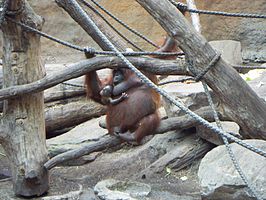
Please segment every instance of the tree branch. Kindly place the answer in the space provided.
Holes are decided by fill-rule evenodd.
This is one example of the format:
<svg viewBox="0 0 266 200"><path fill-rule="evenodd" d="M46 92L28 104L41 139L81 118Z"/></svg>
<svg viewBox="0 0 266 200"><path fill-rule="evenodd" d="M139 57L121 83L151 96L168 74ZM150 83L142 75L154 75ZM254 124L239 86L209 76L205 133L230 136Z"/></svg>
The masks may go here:
<svg viewBox="0 0 266 200"><path fill-rule="evenodd" d="M116 146L122 142L119 138L109 136L99 141L80 148L78 149L68 151L64 153L58 155L52 158L44 164L44 167L49 170L50 169L61 163L69 160L76 159L84 155L94 152L103 150L107 148ZM198 121L192 118L187 115L182 115L184 116L170 118L168 119L162 120L160 125L157 129L154 134L162 134L169 131L176 130L180 130L185 129L199 125ZM207 120L212 121L214 121L212 111L208 108L210 107L205 107L194 112L196 112L196 113ZM223 118L225 117L220 116Z"/></svg>
<svg viewBox="0 0 266 200"><path fill-rule="evenodd" d="M257 95L250 87L229 64L225 63L221 58L204 76L203 79L213 91L216 96L219 97L224 104L230 116L241 128L241 134L246 138L257 138L266 139L266 106L264 101L260 98ZM215 51L206 40L203 36L196 32L196 31L180 12L167 0L138 0L136 1L153 16L169 35L173 37L178 43L180 48L184 51L194 73L199 74L205 69L217 53ZM246 96L243 98L243 93Z"/></svg>
<svg viewBox="0 0 266 200"><path fill-rule="evenodd" d="M23 95L42 91L50 87L57 85L57 84L83 75L89 72L94 70L98 70L104 68L108 68L125 67L123 62L119 59L115 57L96 57L91 59L82 61L75 64L71 64L67 69L61 70L45 77L37 81L28 84L9 87L0 90L0 100L3 100L9 98L18 96L23 94ZM177 75L181 74L186 75L190 74L186 71L186 67L184 62L180 60L174 61L165 61L157 59L140 57L142 58L130 57L132 58L128 58L133 64L146 71L157 74L168 74Z"/></svg>

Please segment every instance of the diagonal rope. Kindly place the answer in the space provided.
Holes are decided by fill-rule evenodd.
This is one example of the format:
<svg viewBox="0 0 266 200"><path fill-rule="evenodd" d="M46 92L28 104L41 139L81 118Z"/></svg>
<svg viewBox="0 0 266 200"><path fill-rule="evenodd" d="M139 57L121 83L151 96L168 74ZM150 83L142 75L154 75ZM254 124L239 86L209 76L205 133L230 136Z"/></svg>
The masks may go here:
<svg viewBox="0 0 266 200"><path fill-rule="evenodd" d="M59 39L45 33L29 26L23 23L15 21L15 20L9 17L6 18L13 23L14 23L29 31L33 32L53 41L65 46L69 47L74 49L85 53L88 52L92 54L101 55L108 55L112 56L116 55L116 53L112 51L98 51L93 48L89 47L81 47ZM159 56L180 56L184 55L184 53L176 52L149 52L143 51L145 52L122 52L123 55L128 56L146 56L150 55Z"/></svg>
<svg viewBox="0 0 266 200"><path fill-rule="evenodd" d="M105 21L108 26L112 28L115 32L127 42L138 50L140 51L144 51L141 48L132 42L119 31L104 17L105 16L100 13L100 12L87 2L83 0L80 0L80 1L95 13Z"/></svg>
<svg viewBox="0 0 266 200"><path fill-rule="evenodd" d="M74 5L79 11L80 12L86 16L86 19L90 25L102 39L109 47L110 49L116 53L118 58L119 58L147 85L166 98L172 103L182 110L190 116L195 119L208 128L214 131L215 132L220 134L225 137L250 150L255 152L260 155L264 157L266 157L266 152L251 145L246 143L239 139L233 136L214 126L207 121L196 114L183 105L178 101L171 96L164 90L161 89L149 79L144 75L133 65L126 58L123 54L116 49L116 48L100 30L97 26L81 7L79 5L75 0L73 0Z"/></svg>
<svg viewBox="0 0 266 200"><path fill-rule="evenodd" d="M214 15L218 15L230 17L240 17L251 18L255 18L266 19L266 15L257 14L243 13L231 13L227 12L215 11L201 10L188 8L187 5L180 2L176 2L175 0L169 0L174 6L183 11L187 11L189 12L203 14Z"/></svg>
<svg viewBox="0 0 266 200"><path fill-rule="evenodd" d="M134 29L132 28L128 25L115 16L101 5L96 1L95 0L91 0L92 2L102 10L116 21L127 29L131 32L133 33L147 42L153 46L157 48L161 48L157 45L152 41L146 37L145 36ZM80 1L85 1L83 0L82 0Z"/></svg>
<svg viewBox="0 0 266 200"><path fill-rule="evenodd" d="M245 184L247 185L247 187L253 196L258 200L263 200L257 193L255 189L251 183L248 180L240 166L240 165L235 156L230 146L227 138L219 134L222 138L223 142L224 143L228 154L236 170ZM213 112L213 115L218 128L220 128L222 131L223 129L223 128L217 112L214 105L213 101L211 97L210 92L206 83L204 82L202 82L203 87L207 97L209 105L210 105Z"/></svg>

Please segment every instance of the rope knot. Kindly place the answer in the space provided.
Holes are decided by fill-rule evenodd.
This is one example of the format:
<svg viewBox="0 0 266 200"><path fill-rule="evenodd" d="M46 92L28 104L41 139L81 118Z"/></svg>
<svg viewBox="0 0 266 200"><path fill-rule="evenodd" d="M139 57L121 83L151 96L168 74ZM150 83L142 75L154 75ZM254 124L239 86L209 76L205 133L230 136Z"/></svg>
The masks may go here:
<svg viewBox="0 0 266 200"><path fill-rule="evenodd" d="M86 46L88 47L84 47L84 51L86 58L90 58L95 57L96 51L94 48L90 47Z"/></svg>
<svg viewBox="0 0 266 200"><path fill-rule="evenodd" d="M212 59L206 68L200 73L194 77L194 81L199 82L197 81L201 81L201 80L210 69L215 66L217 62L218 62L221 56L221 53L216 53L216 54ZM189 66L189 70L194 74L195 74L195 68L191 63Z"/></svg>
<svg viewBox="0 0 266 200"><path fill-rule="evenodd" d="M187 5L180 2L176 2L176 4L175 4L178 9L183 12L187 11L187 7L188 9Z"/></svg>

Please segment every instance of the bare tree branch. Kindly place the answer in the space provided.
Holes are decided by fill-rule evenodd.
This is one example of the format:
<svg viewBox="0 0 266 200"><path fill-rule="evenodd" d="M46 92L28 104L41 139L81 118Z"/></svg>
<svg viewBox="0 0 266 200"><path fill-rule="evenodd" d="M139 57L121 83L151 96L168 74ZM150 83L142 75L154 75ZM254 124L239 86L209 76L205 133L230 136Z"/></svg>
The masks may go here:
<svg viewBox="0 0 266 200"><path fill-rule="evenodd" d="M52 158L44 164L45 168L49 170L50 169L63 162L66 161L78 158L84 155L94 152L103 150L107 148L116 146L122 142L119 138L109 136L99 141L80 148L78 149L68 151L64 153L58 155ZM168 131L185 129L199 125L198 121L186 115L183 116L170 118L165 120L162 120L160 125L157 129L154 134L162 134ZM208 108L210 107L204 107L204 108L197 110L196 113L207 120L211 121L215 120L213 118L212 111ZM223 118L225 117L220 116Z"/></svg>
<svg viewBox="0 0 266 200"><path fill-rule="evenodd" d="M0 90L0 100L3 100L9 98L18 96L23 94L23 95L35 92L39 92L44 90L57 84L83 75L89 72L94 70L98 70L104 68L108 68L125 67L124 63L116 57L96 57L91 59L82 61L74 64L69 65L66 69L58 71L51 75L49 75L35 82L23 85L14 86L6 88ZM157 74L168 74L177 75L181 74L186 75L184 74L189 74L186 70L185 62L180 60L174 61L165 61L157 59L140 57L140 58L132 57L128 59L135 65L144 70Z"/></svg>

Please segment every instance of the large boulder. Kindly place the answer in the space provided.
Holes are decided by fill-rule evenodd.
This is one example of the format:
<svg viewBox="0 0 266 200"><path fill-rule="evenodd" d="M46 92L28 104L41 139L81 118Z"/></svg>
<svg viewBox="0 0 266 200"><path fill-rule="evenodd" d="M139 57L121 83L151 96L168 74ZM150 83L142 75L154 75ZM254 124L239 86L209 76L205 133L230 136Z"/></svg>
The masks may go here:
<svg viewBox="0 0 266 200"><path fill-rule="evenodd" d="M262 69L258 70L252 70L250 71L245 75L247 79L252 79L249 81L247 81L248 83L251 87L258 95L260 97L266 101L266 70ZM262 65L262 67L266 67L266 63ZM254 77L256 78L253 78Z"/></svg>
<svg viewBox="0 0 266 200"><path fill-rule="evenodd" d="M202 160L199 167L198 176L199 180L202 190L201 190L203 199L210 200L233 200L237 199L246 200L253 200L254 198L250 193L248 188L242 181L231 160L224 145L223 146L219 146L210 151ZM257 193L264 199L266 198L266 169L265 171L266 163L266 159L263 157L234 143L229 145L230 146L243 172L246 176L248 180L254 187ZM260 140L245 140L243 141L265 151L266 151L266 141Z"/></svg>
<svg viewBox="0 0 266 200"><path fill-rule="evenodd" d="M206 94L205 93L201 82L197 82L199 83L190 83L192 84L180 83L170 84L163 86L163 89L172 96L176 99L183 103L183 104L191 110L194 111L206 106L209 106ZM184 112L180 109L174 105L169 103L168 99L163 98L163 105L165 109L166 113L168 117L180 116L184 114ZM217 103L217 98L216 98L212 95L214 102Z"/></svg>
<svg viewBox="0 0 266 200"><path fill-rule="evenodd" d="M101 198L99 199L108 200L137 200L137 199L146 197L151 191L151 187L147 184L137 182L129 181L120 181L112 179L108 179L100 182L95 185L94 189L95 193Z"/></svg>
<svg viewBox="0 0 266 200"><path fill-rule="evenodd" d="M242 44L238 41L230 40L219 40L215 41L210 41L209 44L216 50L221 53L221 56L226 62L231 64L238 65L242 64L243 60L242 62L241 45Z"/></svg>

